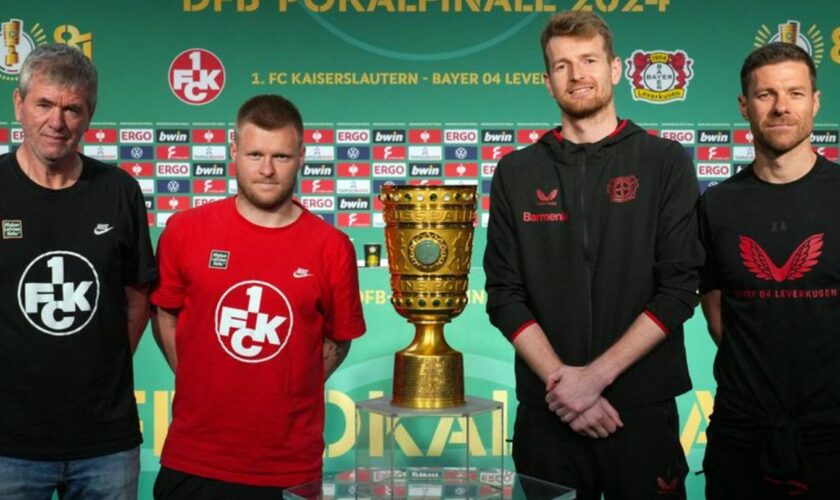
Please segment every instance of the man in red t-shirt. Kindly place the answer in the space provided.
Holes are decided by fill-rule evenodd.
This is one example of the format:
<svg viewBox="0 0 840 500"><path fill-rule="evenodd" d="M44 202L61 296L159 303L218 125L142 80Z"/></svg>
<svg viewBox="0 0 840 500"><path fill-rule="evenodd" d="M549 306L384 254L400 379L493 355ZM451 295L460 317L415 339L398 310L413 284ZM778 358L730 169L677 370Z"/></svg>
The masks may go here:
<svg viewBox="0 0 840 500"><path fill-rule="evenodd" d="M173 419L162 454L161 467L154 489L155 499L276 498L283 488L321 478L324 410L323 396L324 382L347 355L351 340L366 331L360 303L355 254L348 238L291 199L297 174L304 157L301 116L293 104L280 96L264 95L250 99L239 109L231 152L237 167L238 195L172 216L160 239L158 251L160 280L152 295L154 333L175 375L176 396L173 403Z"/></svg>

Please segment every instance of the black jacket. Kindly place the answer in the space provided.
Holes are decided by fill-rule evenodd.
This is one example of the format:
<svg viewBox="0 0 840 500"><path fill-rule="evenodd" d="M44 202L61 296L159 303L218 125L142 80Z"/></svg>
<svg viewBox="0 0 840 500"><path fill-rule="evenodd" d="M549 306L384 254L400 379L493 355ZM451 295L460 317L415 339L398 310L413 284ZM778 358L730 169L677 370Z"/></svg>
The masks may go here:
<svg viewBox="0 0 840 500"><path fill-rule="evenodd" d="M548 132L536 144L502 158L492 181L488 237L484 263L490 320L509 340L534 320L543 328L554 350L565 364L585 366L615 343L639 314L645 312L669 333L666 339L622 374L602 394L617 408L630 408L671 398L691 388L685 354L682 323L690 317L697 302L698 273L703 261L695 216L698 188L691 160L682 145L652 136L625 119L610 136L595 144L575 144L563 139L560 129ZM518 355L516 359L517 399L539 407L545 406L545 386Z"/></svg>

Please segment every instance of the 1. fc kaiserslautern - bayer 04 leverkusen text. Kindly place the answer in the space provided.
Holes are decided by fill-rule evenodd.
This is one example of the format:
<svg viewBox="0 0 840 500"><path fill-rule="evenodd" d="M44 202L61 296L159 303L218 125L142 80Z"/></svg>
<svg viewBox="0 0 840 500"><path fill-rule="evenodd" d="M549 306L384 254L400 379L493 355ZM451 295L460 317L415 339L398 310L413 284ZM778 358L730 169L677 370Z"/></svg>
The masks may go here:
<svg viewBox="0 0 840 500"><path fill-rule="evenodd" d="M543 80L541 73L535 72L436 72L429 75L421 75L415 72L269 72L265 73L253 72L251 76L251 85L311 85L334 86L342 85L373 86L387 85L391 86L427 84L438 85L542 85Z"/></svg>

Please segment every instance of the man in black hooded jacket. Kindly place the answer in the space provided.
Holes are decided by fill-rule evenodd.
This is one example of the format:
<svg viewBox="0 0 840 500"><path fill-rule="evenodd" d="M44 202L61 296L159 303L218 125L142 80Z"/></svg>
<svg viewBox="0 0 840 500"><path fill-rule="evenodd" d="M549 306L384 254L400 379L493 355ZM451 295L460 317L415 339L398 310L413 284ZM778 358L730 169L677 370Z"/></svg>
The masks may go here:
<svg viewBox="0 0 840 500"><path fill-rule="evenodd" d="M691 387L684 351L682 323L690 317L697 302L698 273L703 260L696 225L697 182L689 155L679 144L652 136L631 122L617 118L612 92L621 75L621 61L614 54L610 30L598 16L584 11L554 15L542 35L548 89L561 109L563 126L546 133L536 144L506 156L497 167L492 184L487 248L484 259L490 320L512 342L517 354L515 365L519 405L515 427L513 457L518 472L577 488L579 499L656 498L684 498L687 466L678 435L678 418L674 398Z"/></svg>

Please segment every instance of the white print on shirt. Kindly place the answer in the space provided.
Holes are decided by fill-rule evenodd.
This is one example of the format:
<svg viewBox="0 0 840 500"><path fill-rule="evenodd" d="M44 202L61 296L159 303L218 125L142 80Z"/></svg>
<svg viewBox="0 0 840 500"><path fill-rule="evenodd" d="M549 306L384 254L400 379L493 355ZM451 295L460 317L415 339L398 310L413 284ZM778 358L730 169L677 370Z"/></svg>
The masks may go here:
<svg viewBox="0 0 840 500"><path fill-rule="evenodd" d="M102 235L109 232L114 229L114 226L110 225L111 224L100 223L94 228L93 233L97 236Z"/></svg>
<svg viewBox="0 0 840 500"><path fill-rule="evenodd" d="M285 346L291 333L293 324L293 315L291 307L285 295L273 285L260 281L242 281L227 289L217 303L215 315L215 328L217 337L224 351L232 357L242 362L255 363L267 361L275 357Z"/></svg>
<svg viewBox="0 0 840 500"><path fill-rule="evenodd" d="M51 251L38 256L27 266L20 278L18 288L18 301L20 309L29 323L41 332L55 336L64 336L77 333L87 325L95 314L99 299L100 285L97 272L89 260L80 254L68 251Z"/></svg>

